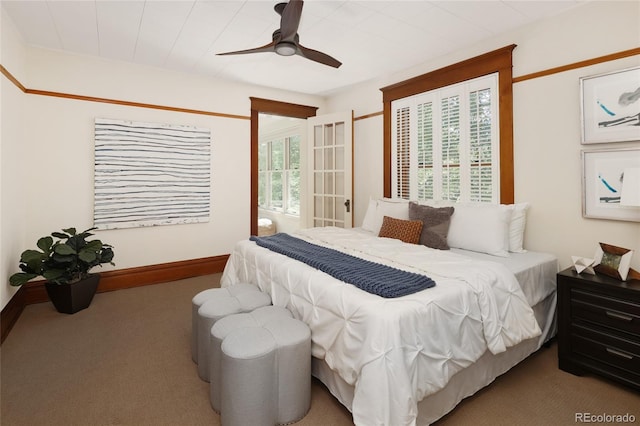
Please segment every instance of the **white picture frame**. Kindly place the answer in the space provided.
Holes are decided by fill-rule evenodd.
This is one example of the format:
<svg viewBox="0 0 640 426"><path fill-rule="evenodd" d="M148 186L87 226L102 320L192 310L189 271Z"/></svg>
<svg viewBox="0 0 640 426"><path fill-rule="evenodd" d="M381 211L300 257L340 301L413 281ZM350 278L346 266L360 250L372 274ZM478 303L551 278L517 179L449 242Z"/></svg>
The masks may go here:
<svg viewBox="0 0 640 426"><path fill-rule="evenodd" d="M640 148L605 150L582 150L582 185L583 189L582 206L583 217L590 218L640 222L640 207L620 205L620 195L622 187L622 177L624 169L640 167Z"/></svg>
<svg viewBox="0 0 640 426"><path fill-rule="evenodd" d="M580 78L581 104L581 144L588 144L634 141L640 140L640 67Z"/></svg>

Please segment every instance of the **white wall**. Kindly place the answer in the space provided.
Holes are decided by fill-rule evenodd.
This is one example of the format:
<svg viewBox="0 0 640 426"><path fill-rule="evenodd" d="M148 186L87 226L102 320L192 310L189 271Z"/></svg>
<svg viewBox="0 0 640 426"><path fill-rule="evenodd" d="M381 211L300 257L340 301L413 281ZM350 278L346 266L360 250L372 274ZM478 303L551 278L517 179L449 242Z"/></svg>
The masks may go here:
<svg viewBox="0 0 640 426"><path fill-rule="evenodd" d="M631 266L640 271L640 223L586 219L581 214L581 150L597 148L621 148L640 144L580 145L580 106L579 77L586 76L640 65L640 57L636 56L520 82L514 85L515 201L531 201L524 246L531 250L550 252L558 256L561 269L571 265L571 255L592 257L599 241L636 250ZM380 88L510 44L517 44L514 53L514 77L594 58L640 46L640 2L588 2L567 12L443 57L436 58L417 67L358 86L331 97L327 102L328 110L354 109L356 117L382 111L382 96ZM355 140L355 226L362 223L369 197L379 198L383 192L382 163L382 116L356 121Z"/></svg>
<svg viewBox="0 0 640 426"><path fill-rule="evenodd" d="M24 139L25 124L23 119L25 111L24 98L24 93L5 77L0 77L0 235L0 275L4 282L0 287L0 301L2 308L18 289L11 287L7 284L9 274L15 270L17 264L16 253L20 253L22 249L22 241L26 228L21 216L25 210L26 204L23 181L26 174L25 165L29 162L25 157L21 144ZM25 55L12 22L6 17L0 7L0 63L11 71L14 76L19 78L25 75Z"/></svg>
<svg viewBox="0 0 640 426"><path fill-rule="evenodd" d="M95 117L207 127L211 129L211 218L208 223L97 231L95 236L114 246L116 267L105 265L103 271L228 254L237 241L248 237L250 232L250 120L159 110L22 93L3 76L2 81L2 253L0 258L2 266L1 305L5 306L16 289L8 287L8 276L16 271L21 250L34 247L39 237L65 227L90 228L93 222L93 164L94 156L93 127ZM153 68L27 47L18 42L5 52L3 41L2 63L26 88L207 111L250 117L250 96L324 108L324 100L318 97L279 91ZM16 34L3 21L2 32L15 39ZM24 65L13 68L21 57ZM17 176L24 169L23 180Z"/></svg>

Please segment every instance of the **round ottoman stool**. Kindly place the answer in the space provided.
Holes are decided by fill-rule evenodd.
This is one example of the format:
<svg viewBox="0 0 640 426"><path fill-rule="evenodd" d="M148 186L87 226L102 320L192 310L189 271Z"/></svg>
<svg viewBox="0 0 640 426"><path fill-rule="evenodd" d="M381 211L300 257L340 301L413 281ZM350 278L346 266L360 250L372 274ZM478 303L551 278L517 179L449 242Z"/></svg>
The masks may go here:
<svg viewBox="0 0 640 426"><path fill-rule="evenodd" d="M277 383L278 406L276 424L282 425L296 422L302 419L308 412L310 408L311 386L311 333L309 327L301 321L292 318L287 320L270 321L263 326L270 331L276 341Z"/></svg>
<svg viewBox="0 0 640 426"><path fill-rule="evenodd" d="M221 357L222 359L221 347L223 340L233 331L241 328L262 326L270 321L278 321L284 318L292 318L292 313L285 308L271 305L258 308L251 312L230 315L219 320L211 327L209 355L210 361L209 373L210 391L210 403L214 411L220 414L221 406L221 395L222 391L221 382Z"/></svg>
<svg viewBox="0 0 640 426"><path fill-rule="evenodd" d="M198 310L203 303L217 295L221 295L228 296L230 291L226 288L212 288L210 289L204 290L195 295L192 300L192 322L191 345L192 360L196 363L198 362L197 337ZM245 283L234 285L234 295L245 291L253 291L257 290L257 287L253 285Z"/></svg>
<svg viewBox="0 0 640 426"><path fill-rule="evenodd" d="M228 292L217 294L202 304L198 310L197 315L197 346L198 374L201 379L208 382L209 380L209 364L210 366L209 350L210 344L209 337L212 326L220 319L233 314L248 312L260 307L270 305L271 300L269 295L260 291L254 285L255 291L242 291L237 293L235 289L236 285L223 289Z"/></svg>
<svg viewBox="0 0 640 426"><path fill-rule="evenodd" d="M300 321L287 317L274 317L261 326L236 328L224 337L221 346L221 403L220 407L222 426L228 426L253 424L289 424L304 418L310 407L311 381L311 334L307 325ZM273 362L266 352L268 345L266 335L272 340L275 356ZM257 372L261 369L271 369L267 372L263 371ZM267 380L270 373L272 380Z"/></svg>
<svg viewBox="0 0 640 426"><path fill-rule="evenodd" d="M226 389L222 396L221 426L271 426L275 424L277 408L276 399L276 386L274 372L276 368L276 343L269 331L260 327L250 327L235 330L228 334L221 346L223 371L221 388Z"/></svg>

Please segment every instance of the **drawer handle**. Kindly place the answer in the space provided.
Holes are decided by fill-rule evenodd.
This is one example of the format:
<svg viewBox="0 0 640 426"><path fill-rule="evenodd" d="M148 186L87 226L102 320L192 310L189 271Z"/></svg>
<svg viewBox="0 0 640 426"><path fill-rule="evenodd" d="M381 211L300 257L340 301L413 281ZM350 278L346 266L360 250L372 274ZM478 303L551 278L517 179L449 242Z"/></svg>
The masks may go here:
<svg viewBox="0 0 640 426"><path fill-rule="evenodd" d="M609 317L625 321L630 322L633 320L633 317L626 315L614 312L606 311L606 315Z"/></svg>
<svg viewBox="0 0 640 426"><path fill-rule="evenodd" d="M634 358L632 355L626 353L615 349L610 348L606 347L608 348L605 348L608 353L621 357L626 359L631 360Z"/></svg>

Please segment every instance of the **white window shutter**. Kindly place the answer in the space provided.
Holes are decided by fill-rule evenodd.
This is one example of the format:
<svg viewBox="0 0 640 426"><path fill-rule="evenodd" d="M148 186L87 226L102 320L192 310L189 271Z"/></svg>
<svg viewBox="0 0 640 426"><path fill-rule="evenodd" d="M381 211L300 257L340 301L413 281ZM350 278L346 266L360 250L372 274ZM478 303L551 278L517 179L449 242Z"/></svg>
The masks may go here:
<svg viewBox="0 0 640 426"><path fill-rule="evenodd" d="M393 121L392 142L392 185L395 197L424 200L431 199L437 200L498 202L499 192L499 144L497 75L491 75L396 101L392 102Z"/></svg>

